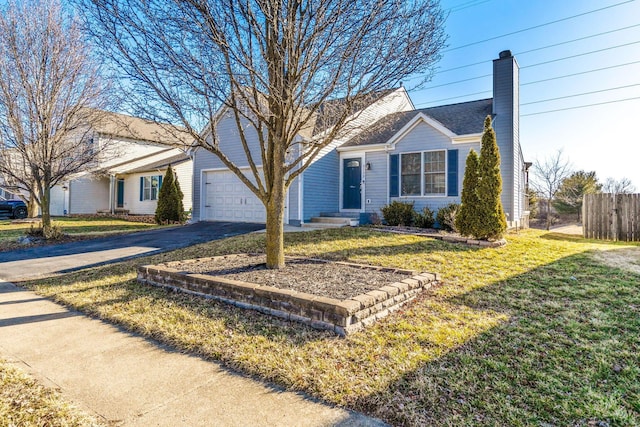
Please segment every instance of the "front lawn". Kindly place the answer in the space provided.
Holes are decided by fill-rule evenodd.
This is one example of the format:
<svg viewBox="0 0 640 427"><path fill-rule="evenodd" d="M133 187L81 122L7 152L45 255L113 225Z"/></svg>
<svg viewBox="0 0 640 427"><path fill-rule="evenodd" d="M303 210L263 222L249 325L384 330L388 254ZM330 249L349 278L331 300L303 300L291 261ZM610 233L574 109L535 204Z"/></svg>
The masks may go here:
<svg viewBox="0 0 640 427"><path fill-rule="evenodd" d="M640 275L602 263L603 254L626 250L635 245L612 244L533 230L507 236L508 246L496 249L482 249L419 237L348 228L286 235L286 253L440 273L444 285L362 332L342 338L256 313L193 297L140 285L135 281L137 265L240 252L259 252L264 246L264 234L245 235L144 258L86 270L53 279L25 283L30 288L74 308L187 351L217 360L235 369L383 419L395 425L563 425L640 425Z"/></svg>
<svg viewBox="0 0 640 427"><path fill-rule="evenodd" d="M147 223L126 221L118 219L88 217L84 218L80 217L60 217L58 218L53 218L53 224L60 226L65 234L68 234L71 239L83 239L102 236L114 233L137 231L156 227L156 225ZM37 227L40 223L14 223L10 220L0 220L0 250L6 250L17 249L24 246L17 243L17 239L22 236L25 236L32 226Z"/></svg>

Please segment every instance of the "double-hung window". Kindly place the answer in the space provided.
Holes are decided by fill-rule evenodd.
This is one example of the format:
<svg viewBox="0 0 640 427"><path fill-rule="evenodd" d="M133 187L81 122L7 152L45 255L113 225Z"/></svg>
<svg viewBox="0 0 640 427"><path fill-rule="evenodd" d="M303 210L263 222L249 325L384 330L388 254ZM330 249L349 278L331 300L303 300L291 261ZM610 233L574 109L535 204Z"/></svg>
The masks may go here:
<svg viewBox="0 0 640 427"><path fill-rule="evenodd" d="M436 151L430 151L414 153L406 153L401 155L401 172L400 176L401 184L401 196L446 196L446 150L438 150Z"/></svg>
<svg viewBox="0 0 640 427"><path fill-rule="evenodd" d="M157 200L161 180L161 176L159 175L157 176L148 176L142 177L142 200Z"/></svg>

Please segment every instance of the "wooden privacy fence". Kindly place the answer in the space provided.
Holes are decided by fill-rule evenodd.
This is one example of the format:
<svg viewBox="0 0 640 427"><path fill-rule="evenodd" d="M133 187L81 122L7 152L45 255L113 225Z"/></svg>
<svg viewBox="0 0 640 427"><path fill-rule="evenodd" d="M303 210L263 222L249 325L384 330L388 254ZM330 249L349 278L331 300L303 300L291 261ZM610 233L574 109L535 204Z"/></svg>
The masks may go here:
<svg viewBox="0 0 640 427"><path fill-rule="evenodd" d="M583 235L587 238L621 241L640 241L640 194L588 194L583 197Z"/></svg>

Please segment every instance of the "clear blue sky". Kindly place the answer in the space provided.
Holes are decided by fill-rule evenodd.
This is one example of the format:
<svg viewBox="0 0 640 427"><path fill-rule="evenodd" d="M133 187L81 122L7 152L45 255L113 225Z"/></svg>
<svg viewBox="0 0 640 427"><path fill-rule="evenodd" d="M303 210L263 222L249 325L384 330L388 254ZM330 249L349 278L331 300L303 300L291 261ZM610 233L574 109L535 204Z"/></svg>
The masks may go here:
<svg viewBox="0 0 640 427"><path fill-rule="evenodd" d="M421 90L409 92L417 108L491 97L492 78L488 76L454 84L449 83L491 74L492 62L501 50L510 49L520 65L521 102L520 139L526 161L533 161L553 155L558 149L563 149L574 170L596 171L598 179L628 177L640 192L640 0L441 0L443 8L450 11L446 26L449 46L438 66L441 71ZM568 108L621 100L629 98L639 98L626 101L575 109ZM539 101L597 91L601 92L544 102ZM481 62L480 64L449 71L444 70ZM563 109L567 110L533 115L529 114ZM491 40L465 47L460 47L487 39ZM559 77L583 72L573 77ZM404 85L411 87L411 80Z"/></svg>

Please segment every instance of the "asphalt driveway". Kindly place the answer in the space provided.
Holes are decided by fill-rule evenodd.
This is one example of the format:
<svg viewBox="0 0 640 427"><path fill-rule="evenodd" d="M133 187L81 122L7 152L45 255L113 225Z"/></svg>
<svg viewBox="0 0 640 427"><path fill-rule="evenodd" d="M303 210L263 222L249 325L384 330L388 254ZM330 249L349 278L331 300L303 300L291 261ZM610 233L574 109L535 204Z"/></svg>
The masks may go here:
<svg viewBox="0 0 640 427"><path fill-rule="evenodd" d="M264 224L220 222L199 222L184 226L147 231L55 245L41 246L6 252L0 252L0 281L16 281L30 279L58 273L64 273L80 269L173 250L205 242L264 229Z"/></svg>

